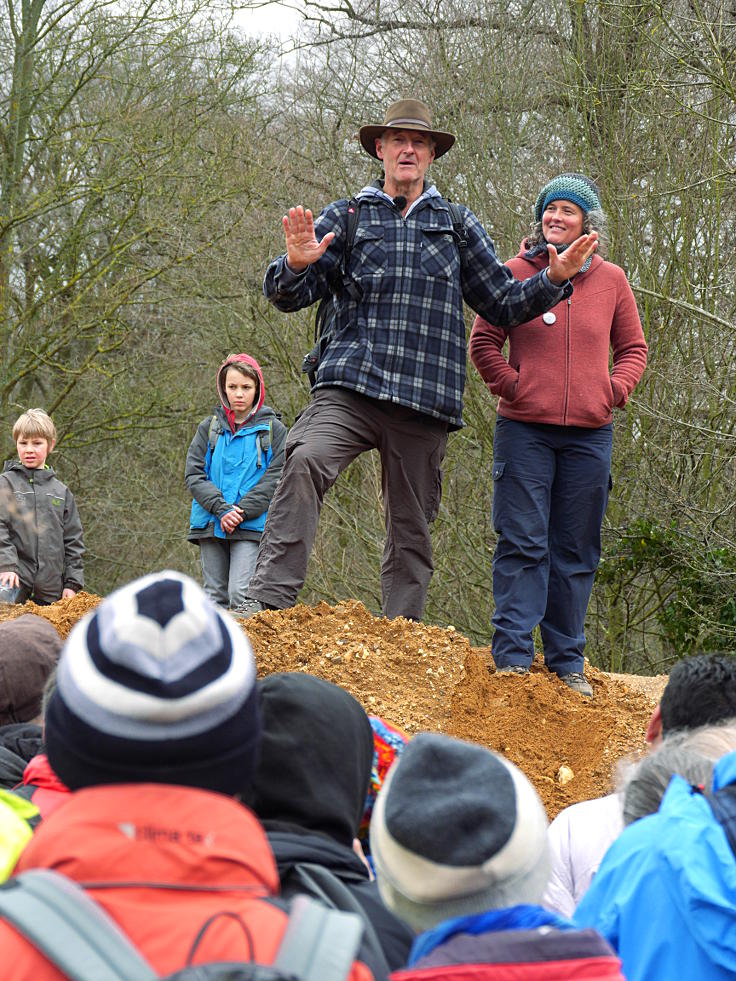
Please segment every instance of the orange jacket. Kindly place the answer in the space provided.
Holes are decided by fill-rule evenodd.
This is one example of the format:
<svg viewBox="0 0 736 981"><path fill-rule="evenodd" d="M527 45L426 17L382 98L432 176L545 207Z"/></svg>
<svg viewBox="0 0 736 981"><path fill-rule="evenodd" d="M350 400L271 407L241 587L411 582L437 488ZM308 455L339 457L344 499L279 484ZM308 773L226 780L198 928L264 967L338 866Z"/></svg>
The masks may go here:
<svg viewBox="0 0 736 981"><path fill-rule="evenodd" d="M15 871L37 868L52 868L87 886L89 894L102 905L158 972L165 975L185 966L198 932L218 912L236 913L239 919L222 915L209 925L190 963L223 960L272 962L287 922L287 914L267 900L279 892L279 878L268 842L256 817L237 801L216 793L179 786L132 784L101 786L74 792L66 803L41 824L19 861ZM56 981L65 977L8 924L0 920L0 949L3 955L2 977L7 981ZM371 981L372 975L363 964L355 963L350 981Z"/></svg>
<svg viewBox="0 0 736 981"><path fill-rule="evenodd" d="M573 277L573 294L543 315L509 330L493 325L477 316L470 336L470 357L492 393L501 396L497 410L503 417L521 422L597 428L611 422L613 406L622 408L641 377L646 364L647 349L634 296L622 269L594 255L590 269ZM524 281L548 265L547 255L525 260L523 251L507 263L516 278ZM508 361L501 352L508 335L509 341ZM613 351L612 368L609 373L609 351Z"/></svg>

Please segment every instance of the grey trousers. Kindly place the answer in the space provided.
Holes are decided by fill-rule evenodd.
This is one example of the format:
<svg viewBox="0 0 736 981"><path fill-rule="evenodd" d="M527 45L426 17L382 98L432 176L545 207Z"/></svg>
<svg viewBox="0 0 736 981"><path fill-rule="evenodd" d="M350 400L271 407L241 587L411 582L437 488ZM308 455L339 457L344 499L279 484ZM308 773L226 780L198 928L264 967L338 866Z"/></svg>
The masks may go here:
<svg viewBox="0 0 736 981"><path fill-rule="evenodd" d="M433 571L430 523L436 518L440 505L442 476L441 467L447 443L447 424L431 417L397 405L372 399L342 388L320 389L295 423L287 437L285 466L270 507L248 596L281 609L294 605L305 579L324 495L340 474L360 453L375 448L380 452L386 537L381 566L382 606L386 617L402 616L420 621L424 610L426 595Z"/></svg>
<svg viewBox="0 0 736 981"><path fill-rule="evenodd" d="M212 537L203 539L199 542L204 591L212 601L221 606L233 608L241 604L248 594L248 588L255 564L259 545L258 541L244 540L222 539Z"/></svg>

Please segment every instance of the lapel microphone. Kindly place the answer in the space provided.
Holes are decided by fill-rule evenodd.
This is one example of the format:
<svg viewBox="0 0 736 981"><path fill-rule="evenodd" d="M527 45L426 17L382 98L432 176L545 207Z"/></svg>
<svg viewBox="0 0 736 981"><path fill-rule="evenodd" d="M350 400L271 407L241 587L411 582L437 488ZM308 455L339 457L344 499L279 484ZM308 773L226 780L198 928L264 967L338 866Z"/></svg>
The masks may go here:
<svg viewBox="0 0 736 981"><path fill-rule="evenodd" d="M405 208L407 204L407 200L405 196L401 195L397 195L397 196L393 198L393 202L397 209L401 211Z"/></svg>

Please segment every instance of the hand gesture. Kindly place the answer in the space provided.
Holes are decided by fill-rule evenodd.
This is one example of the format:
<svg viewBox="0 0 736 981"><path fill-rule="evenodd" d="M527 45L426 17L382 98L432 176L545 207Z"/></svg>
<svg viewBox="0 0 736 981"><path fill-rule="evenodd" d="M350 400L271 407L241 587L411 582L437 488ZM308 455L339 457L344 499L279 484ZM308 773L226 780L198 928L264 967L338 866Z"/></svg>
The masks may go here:
<svg viewBox="0 0 736 981"><path fill-rule="evenodd" d="M317 261L324 253L336 235L330 231L318 242L315 234L313 216L309 209L305 210L301 205L290 209L288 215L283 216L282 221L285 233L288 265L292 271L297 273L302 271L309 265Z"/></svg>
<svg viewBox="0 0 736 981"><path fill-rule="evenodd" d="M20 587L20 581L17 573L10 571L0 572L0 586L15 588Z"/></svg>
<svg viewBox="0 0 736 981"><path fill-rule="evenodd" d="M551 283L559 286L579 272L582 266L590 255L597 249L598 237L596 232L592 232L577 239L559 256L554 245L548 244L549 264L547 274Z"/></svg>
<svg viewBox="0 0 736 981"><path fill-rule="evenodd" d="M221 529L227 534L231 534L240 524L243 520L243 516L244 512L237 505L233 505L232 509L220 519Z"/></svg>
<svg viewBox="0 0 736 981"><path fill-rule="evenodd" d="M76 595L77 591L71 588L67 587L63 589L61 597L63 599L69 599Z"/></svg>

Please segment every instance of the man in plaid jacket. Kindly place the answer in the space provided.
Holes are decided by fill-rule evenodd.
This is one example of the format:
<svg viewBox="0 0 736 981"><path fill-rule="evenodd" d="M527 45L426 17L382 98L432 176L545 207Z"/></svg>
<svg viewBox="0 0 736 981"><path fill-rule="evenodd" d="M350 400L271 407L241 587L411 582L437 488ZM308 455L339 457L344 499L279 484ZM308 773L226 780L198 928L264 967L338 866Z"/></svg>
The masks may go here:
<svg viewBox="0 0 736 981"><path fill-rule="evenodd" d="M520 283L497 258L491 239L471 210L459 206L464 235L459 235L446 202L425 178L430 163L453 146L454 135L433 129L429 108L414 99L391 104L382 124L362 126L359 137L365 150L383 163L384 179L363 188L357 196L359 218L346 272L352 287L335 294L329 336L320 357L312 401L289 432L283 476L273 498L247 600L235 612L246 617L267 608L285 608L294 604L304 580L324 495L342 470L363 451L377 448L381 458L386 538L381 569L383 613L420 620L433 570L430 525L439 511L442 469L448 430L460 428L466 359L463 301L492 322L510 326L535 317L573 292L569 281L596 247L596 235L583 235L559 257L551 247L549 269ZM314 222L311 211L293 207L283 219L287 251L268 266L263 292L281 311L296 311L319 300L331 291L330 278L345 256L349 201L330 203Z"/></svg>

